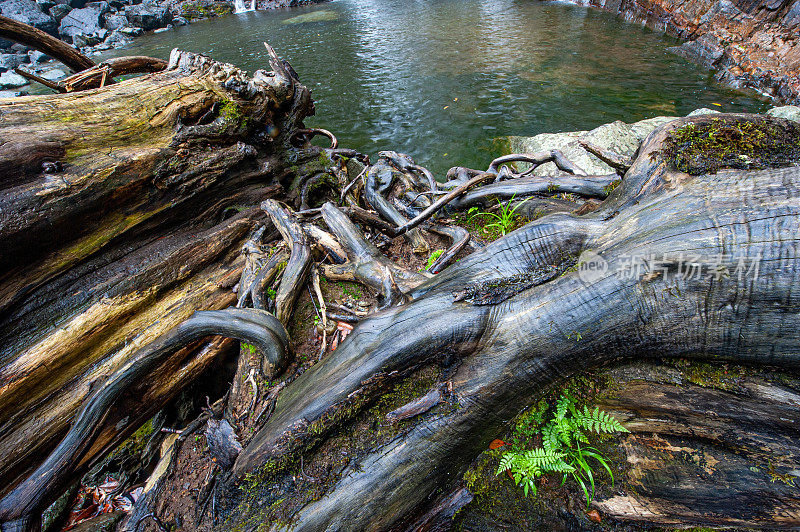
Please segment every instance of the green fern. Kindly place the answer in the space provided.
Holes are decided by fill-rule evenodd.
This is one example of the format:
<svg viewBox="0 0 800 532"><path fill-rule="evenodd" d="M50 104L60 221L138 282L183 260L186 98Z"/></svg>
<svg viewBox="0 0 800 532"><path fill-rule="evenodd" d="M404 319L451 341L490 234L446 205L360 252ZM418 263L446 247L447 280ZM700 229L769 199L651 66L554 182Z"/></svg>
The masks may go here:
<svg viewBox="0 0 800 532"><path fill-rule="evenodd" d="M501 457L497 472L499 474L509 471L516 484L522 488L526 496L531 492L534 496L537 492L535 480L547 473L562 473L562 485L571 476L584 493L588 507L595 496L595 475L590 462L596 462L608 473L613 485L613 473L602 453L594 447L588 446L590 440L583 430L598 434L624 432L630 432L621 423L612 416L596 407L592 411L585 405L582 410L577 408L575 399L565 392L560 397L555 404L554 417L541 430L542 448L520 451L507 451Z"/></svg>
<svg viewBox="0 0 800 532"><path fill-rule="evenodd" d="M576 424L588 430L598 434L605 433L629 432L618 420L609 414L600 410L599 407L595 407L591 412L588 407L584 406L582 411L576 411L574 417Z"/></svg>

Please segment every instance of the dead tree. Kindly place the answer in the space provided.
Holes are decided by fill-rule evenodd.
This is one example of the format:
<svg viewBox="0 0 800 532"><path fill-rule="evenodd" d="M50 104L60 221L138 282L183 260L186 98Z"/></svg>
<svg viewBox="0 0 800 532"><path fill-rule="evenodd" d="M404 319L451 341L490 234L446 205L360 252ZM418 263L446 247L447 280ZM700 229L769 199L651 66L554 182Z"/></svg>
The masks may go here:
<svg viewBox="0 0 800 532"><path fill-rule="evenodd" d="M493 162L485 171L454 168L443 186L404 155L385 151L376 163L334 145L327 151L310 146L302 120L313 112L310 94L270 49L270 70L247 77L232 66L175 50L166 71L87 93L5 103L0 158L7 173L0 191L0 243L4 250L0 297L3 324L0 381L3 498L0 507L3 529L35 530L41 510L73 480L163 406L229 343L212 335L239 338L260 348L259 364L240 364L233 391L251 383L256 398L256 372L276 374L286 361L286 331L295 298L317 260L326 276L355 279L381 295L382 310L360 321L339 347L306 372L293 375L247 409L258 431L225 457L232 467L219 478L224 528L261 518L261 507L243 493L246 479L258 478L266 486L299 463L298 477L312 483L302 460L396 384L434 367L440 379L390 417L405 422L404 430L328 475L319 493L294 511L286 528L305 530L383 530L412 525L429 507L448 508L465 499L458 485L459 475L506 423L548 386L589 367L644 357L695 357L797 369L800 340L794 274L798 269L794 231L800 219L798 159L796 124L746 115L688 118L665 125L649 136L617 187L618 176L588 176L557 153L527 154ZM553 202L553 212L472 253L433 277L393 264L364 235L364 230L407 237L414 248L425 242L425 231L441 231L463 248L464 234L436 227L435 214L496 199L557 193L605 200L582 215ZM736 152L713 169L683 158L678 134L688 126L766 131L777 139L760 159ZM746 524L769 518L778 526L797 526L798 495L788 490L760 500L763 510ZM683 256L743 258L747 272L708 276L674 275L686 266ZM569 175L535 179L507 165L514 160L536 164L552 159ZM261 307L264 289L284 269L274 304L280 321L260 309L221 309L250 301ZM285 243L270 258L258 257L263 235L276 229ZM798 459L797 437L776 442L781 468ZM342 209L324 199L340 199L338 189L355 180ZM646 259L634 275L620 275L631 258ZM310 208L296 214L268 198ZM212 425L231 441L228 418ZM317 229L304 228L299 215L320 220ZM436 494L455 491L455 496L436 502ZM322 182L338 183L330 196ZM199 308L219 311L190 317ZM86 108L102 110L86 119Z"/></svg>

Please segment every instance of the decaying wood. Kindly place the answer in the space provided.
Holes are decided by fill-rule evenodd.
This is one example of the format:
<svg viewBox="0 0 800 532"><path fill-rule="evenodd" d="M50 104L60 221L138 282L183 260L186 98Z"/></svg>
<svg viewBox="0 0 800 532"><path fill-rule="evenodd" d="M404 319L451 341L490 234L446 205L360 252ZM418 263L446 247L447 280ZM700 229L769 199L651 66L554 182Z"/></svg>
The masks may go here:
<svg viewBox="0 0 800 532"><path fill-rule="evenodd" d="M273 200L266 200L261 206L281 234L290 251L290 257L284 270L282 280L277 291L276 300L276 316L285 326L289 323L294 308L294 304L303 286L304 286L312 265L311 250L306 239L306 235L301 225L294 219L293 215Z"/></svg>
<svg viewBox="0 0 800 532"><path fill-rule="evenodd" d="M238 251L256 223L266 221L259 202L291 187L304 176L291 175L286 169L299 162L307 168L325 168L321 149L294 145L290 138L313 108L307 89L290 78L259 71L250 79L233 66L175 50L167 70L85 93L23 98L3 102L0 159L4 177L0 185L0 272L0 364L0 452L0 494L5 495L55 448L80 405L149 344L189 318L195 310L226 308L237 302L232 289L244 265ZM3 499L6 519L45 503L60 484L79 476L232 348L231 342L211 338L172 353L145 379L126 390L127 398L102 415L92 437L87 433L72 464L48 484L45 497Z"/></svg>
<svg viewBox="0 0 800 532"><path fill-rule="evenodd" d="M692 176L675 170L663 147L677 127L718 119L700 116L672 122L651 133L624 176L588 176L559 153L516 154L492 161L487 172L454 167L442 187L406 155L383 151L377 163L335 146L335 135L303 126L314 105L292 69L267 45L271 71L256 71L251 78L232 66L175 50L163 71L84 93L19 99L1 104L0 185L0 448L0 519L4 530L36 530L42 508L233 346L227 336L248 342L261 354L258 362L240 357L232 397L253 392L245 415L231 416L230 403L214 414L207 435L223 471L205 486L198 514L226 529L263 514L242 496L244 478L269 481L300 462L291 485L312 484L321 490L293 513L291 522L271 525L294 530L438 529L472 498L458 480L471 462L520 410L569 375L610 361L654 356L704 358L799 369L800 326L792 272L797 269L795 243L784 236L800 222L800 167L790 165ZM419 224L445 211L530 196L553 212L443 268L467 244L466 230L432 224L424 229L446 235L454 242L434 275L410 271L390 261L352 220L392 236L403 232L418 252L429 247ZM315 258L326 278L358 281L379 295L379 311L363 318L327 357L273 386L265 386L289 360L286 326L310 272L325 326L327 311L316 274ZM714 406L725 420L706 424L705 439L751 438L743 445L787 454L773 465L781 476L795 462L798 428L789 422L796 395L756 383L752 397L730 399L728 409ZM712 504L713 520L669 505L675 493L653 493L646 464L631 473L647 497L629 493L597 502L605 512L623 519L753 526L799 526L800 518L790 507L798 499L783 488L760 494L760 508L746 515ZM402 380L433 367L442 378L388 414L391 424L405 424L395 437L351 457L324 480L309 466L321 444ZM705 419L659 387L632 383L603 406L623 415L634 430L625 453L644 464L653 445L641 435L657 427L651 412L664 412L676 437L684 419L699 427ZM652 261L633 276L618 275L631 257L675 257L690 253L706 257L738 254L759 265L758 276L679 276L675 258L657 271ZM347 193L348 207L308 205L313 181L329 175L343 187L365 171L364 198L377 215L360 207L358 194ZM571 175L546 178L513 171L507 163L552 161ZM579 213L549 196L556 192L605 200ZM171 446L152 481L166 491L178 447ZM747 407L746 419L767 418L775 430L733 431ZM582 274L588 250L606 266L588 281ZM723 402L714 392L689 389L691 405ZM108 79L112 66L100 65L73 82ZM282 271L273 317L263 296ZM267 256L265 236L274 225L284 242ZM308 144L314 133L330 137L334 148L325 151ZM253 438L236 432L238 420L253 421ZM310 208L302 226L288 204ZM741 475L744 462L714 470ZM674 453L680 441L666 438L663 448ZM750 115L721 115L726 120L753 121ZM330 232L309 224L320 216ZM788 122L771 118L773 126L789 130ZM140 508L137 519L160 516Z"/></svg>

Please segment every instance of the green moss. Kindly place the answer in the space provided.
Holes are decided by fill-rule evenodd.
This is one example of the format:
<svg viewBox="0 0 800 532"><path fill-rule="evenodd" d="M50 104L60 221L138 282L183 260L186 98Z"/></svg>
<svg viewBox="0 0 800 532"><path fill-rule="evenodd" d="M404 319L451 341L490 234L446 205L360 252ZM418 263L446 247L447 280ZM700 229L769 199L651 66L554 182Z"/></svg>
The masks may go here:
<svg viewBox="0 0 800 532"><path fill-rule="evenodd" d="M356 299L360 299L363 298L363 291L360 285L357 284L357 283L345 281L338 281L337 284L341 290L344 294Z"/></svg>
<svg viewBox="0 0 800 532"><path fill-rule="evenodd" d="M181 5L181 15L189 20L195 20L230 14L233 10L230 4L219 2L211 2L200 0L186 2Z"/></svg>
<svg viewBox="0 0 800 532"><path fill-rule="evenodd" d="M153 421L151 418L113 451L110 457L113 458L123 455L138 455L143 452L154 432Z"/></svg>
<svg viewBox="0 0 800 532"><path fill-rule="evenodd" d="M712 388L727 391L734 391L738 389L739 383L746 373L745 368L741 366L731 365L724 363L715 363L701 362L684 359L676 359L667 362L680 370L685 379L694 384L707 388Z"/></svg>
<svg viewBox="0 0 800 532"><path fill-rule="evenodd" d="M606 194L606 195L610 195L612 191L618 187L621 182L622 181L620 179L614 180L606 186L603 189Z"/></svg>
<svg viewBox="0 0 800 532"><path fill-rule="evenodd" d="M665 142L665 147L660 154L678 170L693 175L713 173L723 168L746 169L754 169L789 166L800 163L800 125L789 122L780 122L765 118L746 119L728 118L716 118L705 122L688 124L672 132Z"/></svg>
<svg viewBox="0 0 800 532"><path fill-rule="evenodd" d="M268 530L275 524L290 525L292 517L299 508L322 497L339 479L346 466L356 467L360 458L397 436L411 421L391 423L386 420L386 415L393 410L424 395L441 376L437 367L425 367L392 386L389 392L374 400L367 395L358 394L344 407L337 409L337 413L314 422L306 429L312 437L303 442L303 448L267 462L254 473L247 474L240 483L240 496L239 507L225 525L228 530ZM312 483L302 482L303 474L315 477ZM303 459L303 473L301 473L301 455Z"/></svg>
<svg viewBox="0 0 800 532"><path fill-rule="evenodd" d="M246 125L249 119L243 113L240 106L231 100L224 100L219 111L219 115L227 124L237 124Z"/></svg>

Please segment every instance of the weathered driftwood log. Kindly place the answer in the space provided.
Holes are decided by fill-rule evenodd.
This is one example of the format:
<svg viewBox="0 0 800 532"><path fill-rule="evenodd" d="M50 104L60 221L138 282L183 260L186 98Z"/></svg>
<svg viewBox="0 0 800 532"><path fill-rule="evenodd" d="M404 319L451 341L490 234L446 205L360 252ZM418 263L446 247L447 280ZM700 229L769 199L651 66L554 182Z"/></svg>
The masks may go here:
<svg viewBox="0 0 800 532"><path fill-rule="evenodd" d="M238 478L261 471L265 479L313 446L385 390L387 384L424 365L449 366L446 399L423 415L401 435L333 475L323 496L312 498L285 527L297 530L386 529L399 527L429 503L431 494L451 488L469 463L525 404L529 404L545 387L583 369L610 361L652 356L707 358L770 365L795 371L799 366L800 327L794 276L798 269L796 241L788 237L800 219L797 126L785 121L762 122L755 116L731 115L715 118L699 117L675 121L652 133L622 183L598 210L585 216L558 214L543 217L474 253L407 293L411 300L359 323L335 352L294 381L280 396L274 414L238 457L233 472ZM729 123L744 130L759 124L781 136L779 149L768 145L761 161L732 156L730 162L743 169L708 172L690 164L687 173L676 169L676 131L683 126L716 128ZM706 507L717 514L705 523L798 526L798 493L787 487L759 500L759 507L733 517L724 498ZM775 450L783 453L781 472L797 463L796 438L782 440ZM228 525L260 515L258 507L243 503L233 508ZM553 276L553 267L565 273ZM797 427L785 427L797 436ZM691 521L705 522L698 514Z"/></svg>
<svg viewBox="0 0 800 532"><path fill-rule="evenodd" d="M99 89L61 95L17 98L0 103L0 173L0 339L0 495L5 495L60 441L82 401L96 391L143 347L187 319L196 310L225 308L237 303L233 288L244 264L238 252L257 222L270 223L258 206L266 197L296 195L305 178L326 171L331 162L322 150L297 142L295 131L304 129L303 119L314 112L309 94L269 48L271 71L258 71L250 78L234 66L176 50L171 55L168 70ZM82 451L61 485L74 479L137 428L232 347L230 341L211 338L174 353L150 375L126 391L126 398L105 413L92 444ZM33 508L4 504L4 519Z"/></svg>

